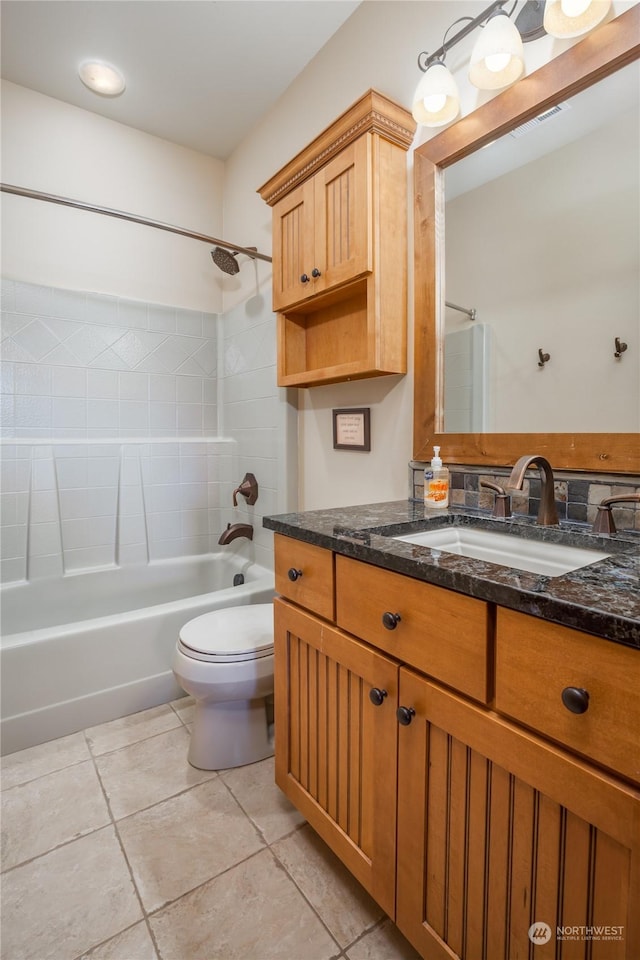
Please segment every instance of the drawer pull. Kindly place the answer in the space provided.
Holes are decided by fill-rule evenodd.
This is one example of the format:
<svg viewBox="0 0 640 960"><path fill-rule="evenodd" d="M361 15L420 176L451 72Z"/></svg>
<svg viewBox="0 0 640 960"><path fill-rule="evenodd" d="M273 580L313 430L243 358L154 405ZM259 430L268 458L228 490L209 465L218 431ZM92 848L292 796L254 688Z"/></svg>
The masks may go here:
<svg viewBox="0 0 640 960"><path fill-rule="evenodd" d="M398 613L395 614L387 611L382 616L382 622L384 627L389 630L394 630L397 626L397 625L401 620L401 615Z"/></svg>
<svg viewBox="0 0 640 960"><path fill-rule="evenodd" d="M411 723L412 719L415 715L415 711L413 707L408 707L400 706L396 712L396 716L399 723L404 726L407 726Z"/></svg>
<svg viewBox="0 0 640 960"><path fill-rule="evenodd" d="M589 695L588 691L582 688L572 687L570 686L563 689L561 696L564 706L570 711L575 714L582 714L587 711L589 704Z"/></svg>
<svg viewBox="0 0 640 960"><path fill-rule="evenodd" d="M290 581L294 582L303 576L302 570L293 568L288 569L288 577Z"/></svg>
<svg viewBox="0 0 640 960"><path fill-rule="evenodd" d="M386 690L374 687L370 690L369 694L369 698L372 703L376 706L380 706L388 695Z"/></svg>

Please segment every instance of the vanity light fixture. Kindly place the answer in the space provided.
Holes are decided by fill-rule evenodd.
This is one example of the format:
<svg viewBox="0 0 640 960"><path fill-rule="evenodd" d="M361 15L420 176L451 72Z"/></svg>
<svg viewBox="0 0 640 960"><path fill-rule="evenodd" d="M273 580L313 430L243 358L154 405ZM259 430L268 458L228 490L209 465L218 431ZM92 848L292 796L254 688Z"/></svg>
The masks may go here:
<svg viewBox="0 0 640 960"><path fill-rule="evenodd" d="M518 29L501 7L491 14L475 44L472 52L469 73L470 82L479 89L488 90L500 89L510 85L520 78L524 72L524 56L523 43Z"/></svg>
<svg viewBox="0 0 640 960"><path fill-rule="evenodd" d="M412 114L416 122L428 127L437 127L445 125L457 117L460 110L460 100L456 82L452 74L445 65L444 60L436 60L428 66L426 71L416 90L412 106Z"/></svg>
<svg viewBox="0 0 640 960"><path fill-rule="evenodd" d="M546 32L553 37L565 39L578 37L590 31L599 24L606 17L611 5L611 0L546 0L543 24Z"/></svg>
<svg viewBox="0 0 640 960"><path fill-rule="evenodd" d="M508 13L504 8L509 0L494 0L477 17L462 17L454 21L445 32L441 47L429 55L425 50L418 55L418 67L425 75L419 83L413 98L412 113L417 123L430 127L443 126L456 118L460 110L460 100L455 79L444 63L448 51L477 28L483 30L472 51L468 79L477 88L485 90L498 90L512 84L524 75L523 43L539 39L549 34L556 37L573 38L587 32L603 21L611 5L611 0L545 0L526 0L514 20L512 18L519 0L514 0ZM457 24L465 24L449 39L448 34Z"/></svg>
<svg viewBox="0 0 640 960"><path fill-rule="evenodd" d="M79 77L85 86L93 92L104 97L115 97L121 95L125 88L125 80L121 72L111 64L96 60L88 60L81 63L78 71Z"/></svg>

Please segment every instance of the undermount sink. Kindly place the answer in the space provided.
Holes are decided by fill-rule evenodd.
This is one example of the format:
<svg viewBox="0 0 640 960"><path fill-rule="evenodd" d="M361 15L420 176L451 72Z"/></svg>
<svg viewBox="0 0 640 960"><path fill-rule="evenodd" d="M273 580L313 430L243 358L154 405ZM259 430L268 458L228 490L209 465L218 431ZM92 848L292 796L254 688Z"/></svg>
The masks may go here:
<svg viewBox="0 0 640 960"><path fill-rule="evenodd" d="M450 553L514 568L533 573L552 577L559 576L607 558L609 554L592 549L552 542L525 539L519 536L463 526L448 526L406 535L393 537L393 539Z"/></svg>

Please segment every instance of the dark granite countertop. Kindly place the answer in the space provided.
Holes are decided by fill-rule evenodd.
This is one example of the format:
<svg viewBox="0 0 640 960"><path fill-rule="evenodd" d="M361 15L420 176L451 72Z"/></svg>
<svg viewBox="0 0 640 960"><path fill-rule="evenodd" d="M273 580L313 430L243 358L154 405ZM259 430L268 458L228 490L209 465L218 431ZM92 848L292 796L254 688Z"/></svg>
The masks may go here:
<svg viewBox="0 0 640 960"><path fill-rule="evenodd" d="M540 527L531 518L519 517L497 520L479 511L453 507L446 510L430 510L414 500L381 503L264 517L263 526L287 536L326 548L338 553L462 593L640 649L640 538L637 534L593 535L584 525L564 522L560 526ZM514 533L521 537L590 547L611 554L608 558L559 576L549 577L392 539L393 535L402 535L445 524L470 525L500 532Z"/></svg>

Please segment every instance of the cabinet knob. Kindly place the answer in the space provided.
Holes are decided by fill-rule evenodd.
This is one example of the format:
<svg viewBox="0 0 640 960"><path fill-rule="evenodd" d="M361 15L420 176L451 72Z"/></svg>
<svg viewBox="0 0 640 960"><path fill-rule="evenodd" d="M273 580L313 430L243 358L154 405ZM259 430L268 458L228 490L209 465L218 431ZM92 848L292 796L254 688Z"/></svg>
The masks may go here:
<svg viewBox="0 0 640 960"><path fill-rule="evenodd" d="M299 569L291 568L288 571L288 577L290 581L294 582L303 576L303 571Z"/></svg>
<svg viewBox="0 0 640 960"><path fill-rule="evenodd" d="M369 698L372 703L376 706L380 706L388 695L386 690L374 687L370 690L369 694Z"/></svg>
<svg viewBox="0 0 640 960"><path fill-rule="evenodd" d="M397 626L397 625L401 620L401 615L398 613L392 613L388 611L382 615L382 622L385 628L389 630L394 630Z"/></svg>
<svg viewBox="0 0 640 960"><path fill-rule="evenodd" d="M396 712L396 716L399 723L404 726L407 726L411 723L412 719L415 715L415 711L413 707L408 707L400 706Z"/></svg>
<svg viewBox="0 0 640 960"><path fill-rule="evenodd" d="M305 273L303 273L300 277L300 281L303 283L307 283L310 282L310 277Z"/></svg>
<svg viewBox="0 0 640 960"><path fill-rule="evenodd" d="M313 278L317 278L321 276L321 271L316 267L314 267L312 271L312 276Z"/></svg>
<svg viewBox="0 0 640 960"><path fill-rule="evenodd" d="M589 695L588 691L582 688L572 687L570 686L563 689L561 696L564 706L571 712L575 714L582 714L587 711L589 704Z"/></svg>

